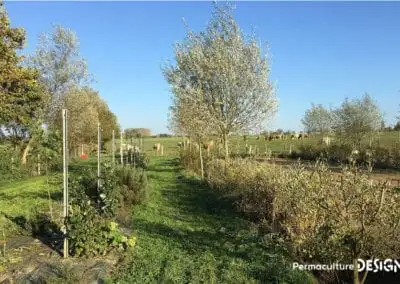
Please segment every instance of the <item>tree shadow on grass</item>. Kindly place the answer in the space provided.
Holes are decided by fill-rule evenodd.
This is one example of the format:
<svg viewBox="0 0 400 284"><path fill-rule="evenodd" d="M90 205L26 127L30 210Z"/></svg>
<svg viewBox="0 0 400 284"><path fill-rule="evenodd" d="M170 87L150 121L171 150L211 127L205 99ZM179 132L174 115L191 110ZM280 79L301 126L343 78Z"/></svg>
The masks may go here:
<svg viewBox="0 0 400 284"><path fill-rule="evenodd" d="M42 243L57 253L62 256L63 234L59 225L52 221L50 217L46 214L42 213L36 213L33 217L28 220L25 216L16 216L14 217L1 212L0 213L4 216L9 220L18 226L21 230L23 234L27 234L37 239Z"/></svg>
<svg viewBox="0 0 400 284"><path fill-rule="evenodd" d="M0 193L0 199L4 201L12 201L16 199L22 199L26 200L37 199L44 199L48 200L49 198L49 194L46 192L22 192L22 191L17 194L12 194L12 195L4 193ZM62 193L60 189L59 191L55 191L51 192L50 193L50 199L54 201L58 201L62 200Z"/></svg>

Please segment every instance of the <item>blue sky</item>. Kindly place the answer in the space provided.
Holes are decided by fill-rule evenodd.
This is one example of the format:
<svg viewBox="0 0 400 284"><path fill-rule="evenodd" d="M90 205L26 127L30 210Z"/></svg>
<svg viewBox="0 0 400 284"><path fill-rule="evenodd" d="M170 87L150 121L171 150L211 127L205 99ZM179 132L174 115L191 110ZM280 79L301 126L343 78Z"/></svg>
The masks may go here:
<svg viewBox="0 0 400 284"><path fill-rule="evenodd" d="M370 93L381 107L387 122L393 124L400 107L400 2L239 2L235 11L235 17L243 30L249 33L253 27L261 40L269 42L272 65L271 78L276 84L280 105L278 114L272 121L269 128L302 130L300 119L313 102L335 107L339 105L345 97L359 97L366 92ZM12 26L24 27L28 35L25 53L31 53L36 47L38 33L50 31L51 23L60 24L75 31L80 39L82 56L87 59L90 70L97 82L92 85L108 103L111 109L118 117L122 127L150 127L154 133L166 132L167 113L170 102L169 88L159 69L167 59L173 59L173 43L182 40L186 34L182 20L183 16L193 30L202 30L208 22L212 8L212 2L5 2Z"/></svg>

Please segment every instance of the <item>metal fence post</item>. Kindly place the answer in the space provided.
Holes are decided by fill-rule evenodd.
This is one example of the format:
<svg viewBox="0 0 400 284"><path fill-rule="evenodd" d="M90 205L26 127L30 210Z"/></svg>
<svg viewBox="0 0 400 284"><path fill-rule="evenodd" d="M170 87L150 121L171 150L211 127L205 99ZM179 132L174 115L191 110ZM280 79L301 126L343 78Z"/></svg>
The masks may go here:
<svg viewBox="0 0 400 284"><path fill-rule="evenodd" d="M68 257L69 246L68 245L67 230L66 223L68 215L68 127L67 123L68 117L68 113L66 109L62 109L63 131L63 210L64 224L63 228L64 238L64 247L63 254L64 258Z"/></svg>

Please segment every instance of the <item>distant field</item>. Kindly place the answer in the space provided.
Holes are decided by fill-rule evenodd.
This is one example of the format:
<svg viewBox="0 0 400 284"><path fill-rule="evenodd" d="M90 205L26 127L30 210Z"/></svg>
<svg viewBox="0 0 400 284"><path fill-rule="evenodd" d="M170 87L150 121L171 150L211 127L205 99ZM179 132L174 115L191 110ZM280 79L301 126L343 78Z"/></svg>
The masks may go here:
<svg viewBox="0 0 400 284"><path fill-rule="evenodd" d="M289 152L290 148L295 151L300 145L315 144L319 143L321 137L320 135L316 135L310 138L295 140L287 139L281 140L265 141L262 136L259 141L256 136L248 136L245 142L242 136L232 136L229 141L230 151L234 153L245 153L246 149L246 144L252 147L253 151L257 151L261 155L266 152L266 148L274 153ZM151 155L156 154L152 147L156 143L161 143L164 148L164 155L169 156L177 154L179 149L177 143L183 139L180 137L171 137L169 138L143 138L143 146L145 152ZM400 147L400 131L394 131L390 132L386 132L375 136L372 140L372 145L375 146L379 145L383 147L394 147L392 146ZM111 149L111 141L106 144L107 149ZM366 139L362 144L369 145L369 139ZM119 140L116 140L117 151L119 151ZM139 143L138 139L132 140L132 144ZM217 138L209 138L215 142L217 142ZM127 141L128 145L131 141Z"/></svg>

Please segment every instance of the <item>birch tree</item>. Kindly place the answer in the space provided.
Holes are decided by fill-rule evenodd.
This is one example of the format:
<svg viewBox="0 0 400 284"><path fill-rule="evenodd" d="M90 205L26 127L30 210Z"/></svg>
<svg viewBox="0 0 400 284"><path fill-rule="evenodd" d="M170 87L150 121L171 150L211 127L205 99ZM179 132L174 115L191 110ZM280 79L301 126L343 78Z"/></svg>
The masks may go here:
<svg viewBox="0 0 400 284"><path fill-rule="evenodd" d="M270 117L275 113L277 105L273 86L269 78L270 68L268 56L262 54L262 49L255 35L247 36L241 31L232 14L233 10L228 5L222 6L215 5L211 20L204 32L195 33L188 28L186 38L180 43L176 44L174 50L176 63L168 65L163 68L164 76L170 85L173 96L186 96L191 103L204 113L200 117L197 113L187 114L191 120L205 119L204 123L208 124L222 139L225 150L225 156L229 157L228 139L229 135L242 133L257 129ZM189 104L184 104L178 107L185 107Z"/></svg>

